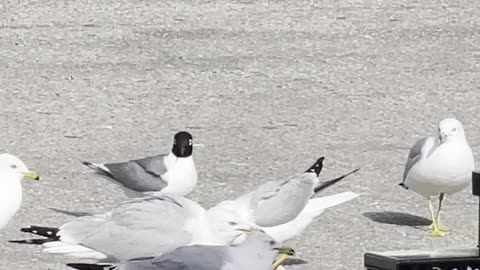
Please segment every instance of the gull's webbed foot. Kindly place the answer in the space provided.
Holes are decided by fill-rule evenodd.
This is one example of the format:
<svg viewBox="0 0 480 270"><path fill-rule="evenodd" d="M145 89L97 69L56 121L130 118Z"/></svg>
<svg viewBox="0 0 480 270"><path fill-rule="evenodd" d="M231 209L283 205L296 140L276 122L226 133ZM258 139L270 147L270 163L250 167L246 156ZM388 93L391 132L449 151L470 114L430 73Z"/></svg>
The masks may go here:
<svg viewBox="0 0 480 270"><path fill-rule="evenodd" d="M438 237L442 237L446 236L446 233L442 231L439 230L439 229L435 229L431 231L431 236Z"/></svg>
<svg viewBox="0 0 480 270"><path fill-rule="evenodd" d="M436 220L437 224L437 227L439 231L446 232L448 231L448 228L443 225L443 223L441 223L439 219ZM434 230L434 225L433 223L428 227L429 229L430 230Z"/></svg>

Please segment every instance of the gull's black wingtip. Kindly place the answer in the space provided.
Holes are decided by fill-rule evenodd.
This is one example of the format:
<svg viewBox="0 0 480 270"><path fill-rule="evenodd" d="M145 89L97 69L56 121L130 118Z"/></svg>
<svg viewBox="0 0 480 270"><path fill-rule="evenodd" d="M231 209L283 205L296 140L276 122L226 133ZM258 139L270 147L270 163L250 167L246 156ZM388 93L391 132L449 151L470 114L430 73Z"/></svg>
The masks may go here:
<svg viewBox="0 0 480 270"><path fill-rule="evenodd" d="M16 240L10 240L7 242L11 243L20 244L37 245L42 245L49 242L55 241L56 240L45 238L41 238L43 239L34 239Z"/></svg>
<svg viewBox="0 0 480 270"><path fill-rule="evenodd" d="M318 177L323 167L323 162L325 158L326 157L320 157L310 168L305 171L305 173L314 172L317 176Z"/></svg>
<svg viewBox="0 0 480 270"><path fill-rule="evenodd" d="M359 171L361 169L359 168L356 169L348 173L334 179L320 183L317 187L314 188L314 192L315 194L338 182L352 174L353 174Z"/></svg>
<svg viewBox="0 0 480 270"><path fill-rule="evenodd" d="M57 234L59 231L59 229L54 227L49 227L37 226L31 225L33 226L21 228L20 231L22 232L29 233L45 237L55 240L59 240L59 236L57 236Z"/></svg>
<svg viewBox="0 0 480 270"><path fill-rule="evenodd" d="M80 270L110 270L115 269L115 266L110 265L106 264L102 265L103 264L97 264L79 263L67 263L69 264L65 264L69 267Z"/></svg>

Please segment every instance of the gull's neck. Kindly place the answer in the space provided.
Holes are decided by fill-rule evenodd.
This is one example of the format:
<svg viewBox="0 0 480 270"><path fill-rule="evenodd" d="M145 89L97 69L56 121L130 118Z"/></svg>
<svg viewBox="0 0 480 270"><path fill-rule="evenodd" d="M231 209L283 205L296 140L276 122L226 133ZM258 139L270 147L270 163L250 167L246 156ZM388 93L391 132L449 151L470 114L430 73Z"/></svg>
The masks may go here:
<svg viewBox="0 0 480 270"><path fill-rule="evenodd" d="M164 161L167 166L167 168L174 164L178 163L183 164L193 164L193 159L192 155L191 155L187 157L177 157L171 150L168 155L164 158Z"/></svg>
<svg viewBox="0 0 480 270"><path fill-rule="evenodd" d="M227 244L224 238L222 238L217 229L215 225L216 220L212 220L208 217L210 216L209 212L205 212L195 218L195 224L191 224L195 227L194 233L192 235L192 240L190 245L200 244L198 245L217 245L222 246Z"/></svg>

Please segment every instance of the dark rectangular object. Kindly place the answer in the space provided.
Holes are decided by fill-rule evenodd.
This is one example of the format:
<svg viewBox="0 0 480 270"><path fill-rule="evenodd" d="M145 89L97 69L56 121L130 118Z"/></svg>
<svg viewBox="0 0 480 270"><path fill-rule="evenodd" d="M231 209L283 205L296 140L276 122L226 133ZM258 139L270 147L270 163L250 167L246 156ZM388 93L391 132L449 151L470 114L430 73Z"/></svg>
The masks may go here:
<svg viewBox="0 0 480 270"><path fill-rule="evenodd" d="M480 173L478 172L472 172L472 191L473 195L478 196L480 196Z"/></svg>
<svg viewBox="0 0 480 270"><path fill-rule="evenodd" d="M366 253L364 257L364 265L367 270L455 270L475 270L480 269L480 258L478 255L478 249L446 249L448 250L426 251L403 251L383 253Z"/></svg>

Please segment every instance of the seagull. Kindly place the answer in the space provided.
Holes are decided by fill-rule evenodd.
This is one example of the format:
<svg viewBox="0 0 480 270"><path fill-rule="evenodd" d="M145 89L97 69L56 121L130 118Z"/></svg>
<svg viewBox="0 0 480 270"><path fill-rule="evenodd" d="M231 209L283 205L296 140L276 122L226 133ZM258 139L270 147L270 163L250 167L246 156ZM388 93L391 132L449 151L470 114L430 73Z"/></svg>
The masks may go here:
<svg viewBox="0 0 480 270"><path fill-rule="evenodd" d="M125 190L128 197L135 197L142 196L146 193L160 191L185 196L192 192L197 182L197 173L192 155L193 147L193 142L192 135L184 130L175 134L172 150L168 155L162 154L124 162L99 164L86 161L82 161L82 164L105 176L116 184L118 184Z"/></svg>
<svg viewBox="0 0 480 270"><path fill-rule="evenodd" d="M233 200L226 200L219 203L207 211L219 214L224 211L236 213L244 222L258 226L277 241L281 243L290 239L302 233L310 223L318 219L321 213L328 208L338 205L351 200L359 196L358 194L351 192L346 192L325 197L320 198L316 198L318 193L328 187L340 181L346 177L358 171L358 169L336 178L319 184L318 177L323 167L324 157L321 157L303 173L289 178L282 181L271 181L259 186L258 188ZM238 239L237 243L242 239Z"/></svg>
<svg viewBox="0 0 480 270"><path fill-rule="evenodd" d="M101 270L105 269L118 270L168 270L180 269L187 270L270 270L277 268L287 257L294 255L294 250L289 247L282 247L268 235L262 232L250 232L246 240L240 244L235 246L219 246L197 245L179 247L171 252L154 257L146 258L134 258L116 265L94 264L71 263L66 265L80 270ZM279 254L281 258L275 260Z"/></svg>
<svg viewBox="0 0 480 270"><path fill-rule="evenodd" d="M154 256L171 251L179 247L198 244L207 245L228 245L237 238L244 235L246 231L261 230L257 227L244 222L231 212L225 211L220 214L210 213L197 203L184 197L169 193L158 192L143 197L131 199L116 206L104 213L89 215L76 218L64 224L58 228L53 227L33 226L22 228L21 231L47 237L43 239L15 240L9 242L24 244L39 244L43 246L45 252L55 254L62 254L73 257L108 262L117 262L133 258Z"/></svg>
<svg viewBox="0 0 480 270"><path fill-rule="evenodd" d="M25 177L37 181L41 179L39 177L35 172L29 171L25 164L18 158L10 154L5 153L0 155L0 229L4 228L9 222L20 208L22 201L22 191L21 180Z"/></svg>
<svg viewBox="0 0 480 270"><path fill-rule="evenodd" d="M438 131L432 136L426 137L421 139L414 144L409 153L403 177L403 182L398 185L406 189L412 190L420 195L425 197L427 201L429 213L432 219L432 224L430 227L432 236L445 236L446 227L440 221L439 215L445 194L450 195L460 191L467 187L471 181L471 176L474 169L474 159L472 151L466 140L464 129L460 121L453 118L446 118L439 122L438 127ZM431 200L433 196L439 196L439 203L436 215Z"/></svg>

